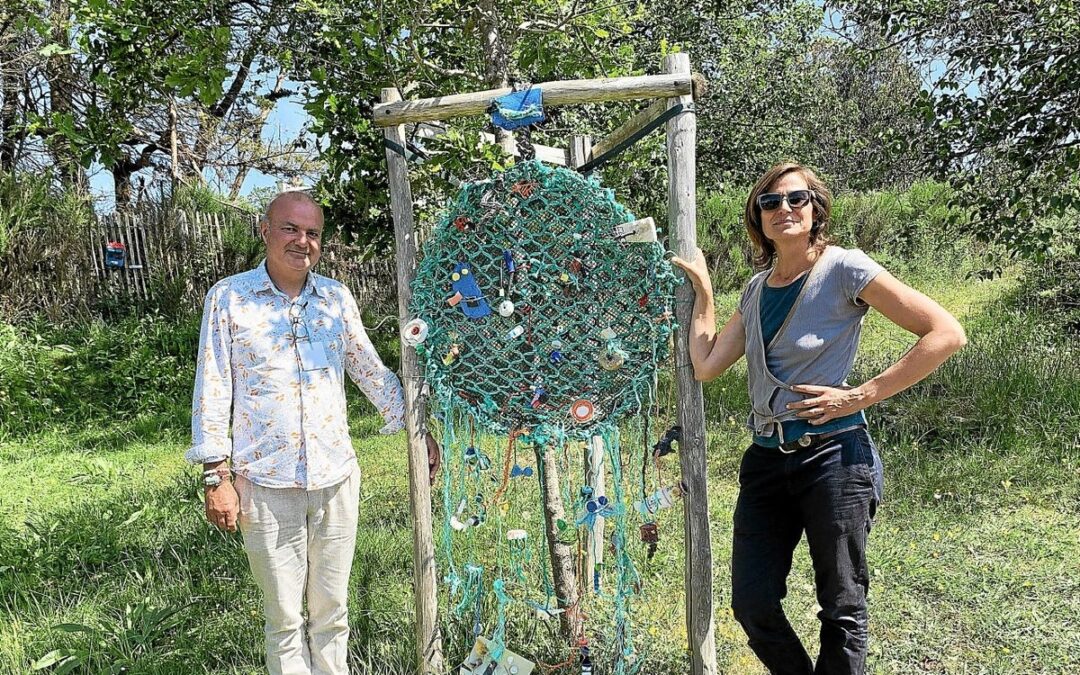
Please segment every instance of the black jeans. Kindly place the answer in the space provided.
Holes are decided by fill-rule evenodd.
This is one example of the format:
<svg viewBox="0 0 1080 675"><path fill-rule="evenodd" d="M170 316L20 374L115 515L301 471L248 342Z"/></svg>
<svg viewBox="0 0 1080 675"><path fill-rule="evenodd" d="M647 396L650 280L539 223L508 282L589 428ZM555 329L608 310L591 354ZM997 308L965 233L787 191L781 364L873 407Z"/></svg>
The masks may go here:
<svg viewBox="0 0 1080 675"><path fill-rule="evenodd" d="M773 675L835 675L864 673L867 646L868 621L866 605L869 577L865 549L874 514L882 496L883 476L880 459L866 430L857 427L790 454L753 444L746 451L740 470L740 491L735 511L732 562L732 610L749 637L749 645ZM821 650L815 667L784 614L781 603L787 592L786 579L791 569L793 552L805 530L813 564L819 611Z"/></svg>

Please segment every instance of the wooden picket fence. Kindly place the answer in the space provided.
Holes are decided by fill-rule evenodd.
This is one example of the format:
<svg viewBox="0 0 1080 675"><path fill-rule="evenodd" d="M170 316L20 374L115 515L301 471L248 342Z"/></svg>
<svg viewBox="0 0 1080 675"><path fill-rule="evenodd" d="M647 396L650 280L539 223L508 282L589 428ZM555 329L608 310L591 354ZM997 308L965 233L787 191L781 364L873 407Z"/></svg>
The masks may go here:
<svg viewBox="0 0 1080 675"><path fill-rule="evenodd" d="M0 255L0 311L8 321L43 313L55 321L99 315L121 304L134 308L197 309L209 288L221 278L252 268L264 256L255 216L247 214L223 215L191 211L150 208L98 217L88 226L74 232L58 224L12 233ZM345 244L332 237L325 242L318 272L347 284L361 306L375 306L380 312L396 314L396 283L392 259L361 261L362 248ZM106 265L106 248L112 241L122 244L126 255L122 269Z"/></svg>

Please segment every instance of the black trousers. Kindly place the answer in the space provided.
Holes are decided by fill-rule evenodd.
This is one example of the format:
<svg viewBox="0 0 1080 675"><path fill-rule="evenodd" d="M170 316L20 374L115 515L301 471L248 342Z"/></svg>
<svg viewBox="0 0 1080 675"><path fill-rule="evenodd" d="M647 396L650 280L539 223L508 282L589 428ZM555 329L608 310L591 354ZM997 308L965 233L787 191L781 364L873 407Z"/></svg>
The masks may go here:
<svg viewBox="0 0 1080 675"><path fill-rule="evenodd" d="M876 508L882 497L883 476L880 458L865 428L857 428L837 435L791 454L753 444L745 453L740 470L740 491L735 511L732 562L732 610L749 637L749 645L773 675L826 675L863 674L868 644L867 594L870 581L865 550ZM815 586L819 606L821 650L815 666L784 614L781 603L787 592L786 580L791 568L793 552L805 531L815 572Z"/></svg>

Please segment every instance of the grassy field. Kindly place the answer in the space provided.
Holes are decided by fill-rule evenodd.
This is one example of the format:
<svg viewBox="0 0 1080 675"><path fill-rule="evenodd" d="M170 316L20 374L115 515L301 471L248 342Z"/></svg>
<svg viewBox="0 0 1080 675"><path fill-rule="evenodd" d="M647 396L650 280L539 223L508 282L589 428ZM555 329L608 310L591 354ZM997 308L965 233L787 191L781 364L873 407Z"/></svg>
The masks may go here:
<svg viewBox="0 0 1080 675"><path fill-rule="evenodd" d="M958 315L969 331L970 345L938 373L909 392L869 412L886 470L886 500L871 535L871 670L877 673L1080 673L1080 382L1077 340L1042 321L1027 283L1015 269L992 281L951 280L926 269L918 285ZM259 602L238 537L215 532L204 523L197 479L182 461L186 431L139 418L87 423L0 444L0 673L60 672L64 656L72 672L187 673L259 673L262 637ZM352 429L364 474L360 529L351 592L352 662L356 672L388 674L412 672L411 535L403 438L374 436L379 421L358 416ZM738 461L747 442L745 372L737 369L706 387L718 661L723 673L761 673L727 607L731 524ZM650 657L642 673L686 672L682 595L681 513L673 508L660 522L663 539L655 559L641 562L646 599L635 607L636 632ZM906 350L913 340L877 316L870 316L854 381L869 377ZM816 612L808 554L801 545L785 608L808 645L816 643ZM507 639L512 649L551 661L563 656L549 626L513 615ZM464 656L464 627L447 624L448 652L454 659ZM717 301L728 312L736 299L728 294Z"/></svg>

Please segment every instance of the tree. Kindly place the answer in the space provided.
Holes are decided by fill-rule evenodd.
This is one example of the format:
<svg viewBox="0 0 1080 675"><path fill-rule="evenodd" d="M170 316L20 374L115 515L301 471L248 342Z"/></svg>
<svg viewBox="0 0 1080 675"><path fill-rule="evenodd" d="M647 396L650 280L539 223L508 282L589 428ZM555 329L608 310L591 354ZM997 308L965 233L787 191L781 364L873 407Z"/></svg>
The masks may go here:
<svg viewBox="0 0 1080 675"><path fill-rule="evenodd" d="M931 124L939 170L957 185L959 201L973 211L972 227L986 239L1002 241L1013 252L1037 256L1049 252L1066 237L1080 238L1080 228L1064 229L1049 225L1068 221L1044 217L1075 212L1080 203L1080 91L1080 5L1073 0L1028 0L1004 3L991 0L906 0L897 3L880 0L841 0L835 4L849 22L879 29L893 46L921 62L931 81L916 103Z"/></svg>
<svg viewBox="0 0 1080 675"><path fill-rule="evenodd" d="M132 176L148 168L177 180L205 181L212 174L235 195L251 168L302 170L304 150L291 144L266 144L260 132L277 100L290 94L286 86L290 58L290 29L305 16L282 0L184 0L169 3L111 2L104 0L49 0L47 5L31 3L31 16L23 21L21 34L35 39L17 70L5 69L3 111L8 114L14 82L26 83L17 98L18 114L4 117L5 140L9 149L11 137L35 137L41 140L68 181L96 161L113 174L117 206L124 206L132 197ZM0 31L0 52L11 45Z"/></svg>
<svg viewBox="0 0 1080 675"><path fill-rule="evenodd" d="M710 83L710 95L699 104L699 176L706 187L749 185L771 165L790 158L817 167L836 189L877 189L887 185L907 184L923 172L918 145L899 149L887 139L903 132L916 139L922 119L908 103L919 91L919 81L911 64L897 54L876 54L862 46L875 44L873 32L866 31L843 42L822 30L824 17L820 4L799 0L738 0L720 5L706 0L693 0L675 5L655 3L636 51L644 54L667 41L688 53Z"/></svg>
<svg viewBox="0 0 1080 675"><path fill-rule="evenodd" d="M626 74L630 69L629 45L612 42L612 34L629 34L633 28L623 4L520 0L463 2L406 0L394 3L370 2L324 2L307 50L297 53L298 72L310 72L306 94L321 154L327 169L318 187L328 204L328 222L339 224L346 233L385 247L392 239L381 131L373 127L371 116L382 87L396 86L408 99L495 87L504 81L539 82L555 79ZM450 180L483 176L506 159L497 147L481 146L479 134L488 124L481 118L452 121L445 136L421 142L430 159L421 166L414 165L413 183L420 208L428 213L435 205L423 196L449 193ZM577 117L556 108L535 141L542 142L554 133L562 146Z"/></svg>

